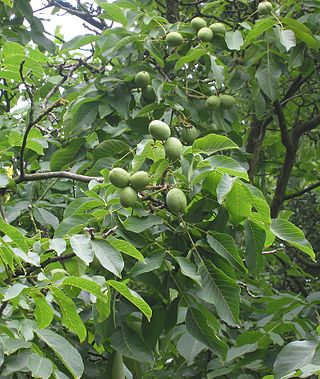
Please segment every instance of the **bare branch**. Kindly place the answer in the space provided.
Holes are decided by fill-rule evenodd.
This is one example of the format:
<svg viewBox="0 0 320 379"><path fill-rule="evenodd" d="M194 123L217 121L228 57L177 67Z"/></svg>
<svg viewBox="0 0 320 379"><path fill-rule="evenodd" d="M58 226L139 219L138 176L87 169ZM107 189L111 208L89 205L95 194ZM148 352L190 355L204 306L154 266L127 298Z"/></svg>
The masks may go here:
<svg viewBox="0 0 320 379"><path fill-rule="evenodd" d="M314 118L307 122L306 123L297 125L293 130L293 136L297 138L298 138L305 133L314 129L318 126L320 125L320 114L314 117Z"/></svg>
<svg viewBox="0 0 320 379"><path fill-rule="evenodd" d="M64 178L73 180L81 182L87 183L93 180L98 181L96 182L102 183L104 179L103 177L97 177L82 175L74 173L67 171L49 171L47 172L39 172L31 174L26 174L22 177L20 176L16 178L14 178L14 180L17 184L25 182L46 180L53 178Z"/></svg>
<svg viewBox="0 0 320 379"><path fill-rule="evenodd" d="M317 182L311 185L300 191L284 196L283 200L285 201L288 200L301 196L304 194L309 192L318 187L320 187L320 181Z"/></svg>
<svg viewBox="0 0 320 379"><path fill-rule="evenodd" d="M88 23L102 31L105 27L103 23L99 20L94 19L94 16L91 15L85 12L80 11L69 3L65 1L61 0L51 0L48 5L55 6L66 11L71 14L74 15Z"/></svg>

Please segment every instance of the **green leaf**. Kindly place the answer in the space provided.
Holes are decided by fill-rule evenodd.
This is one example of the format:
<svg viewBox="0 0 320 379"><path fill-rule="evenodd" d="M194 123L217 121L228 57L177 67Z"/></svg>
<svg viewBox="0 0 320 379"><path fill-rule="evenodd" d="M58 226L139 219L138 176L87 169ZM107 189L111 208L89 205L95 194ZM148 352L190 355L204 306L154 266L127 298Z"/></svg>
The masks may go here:
<svg viewBox="0 0 320 379"><path fill-rule="evenodd" d="M289 30L281 29L279 32L280 41L282 45L286 48L286 51L289 51L292 47L296 46L296 40L294 32L291 30Z"/></svg>
<svg viewBox="0 0 320 379"><path fill-rule="evenodd" d="M257 224L247 219L244 223L244 232L246 251L246 263L250 273L254 276L258 274L262 270L263 266L263 259L262 252L266 238L266 234L264 230Z"/></svg>
<svg viewBox="0 0 320 379"><path fill-rule="evenodd" d="M316 40L313 35L312 31L306 26L302 23L296 20L286 17L282 20L282 23L288 27L288 29L292 30L295 34L298 39L304 42L310 47L316 50L318 50L320 45L319 41Z"/></svg>
<svg viewBox="0 0 320 379"><path fill-rule="evenodd" d="M78 288L85 291L89 292L102 302L108 304L109 300L108 296L102 293L100 285L90 279L83 278L72 276L71 277L67 277L62 281L61 286L65 286L66 285Z"/></svg>
<svg viewBox="0 0 320 379"><path fill-rule="evenodd" d="M67 167L71 167L70 166L79 150L80 150L83 144L83 140L79 138L80 139L74 139L70 141L66 147L61 148L53 153L51 157L50 164L50 169L54 171L55 170L60 170Z"/></svg>
<svg viewBox="0 0 320 379"><path fill-rule="evenodd" d="M246 168L245 168L236 161L230 157L228 156L224 156L216 155L209 158L207 159L210 163L212 168L216 170L218 172L223 174L227 174L238 177L243 179L248 180L248 176Z"/></svg>
<svg viewBox="0 0 320 379"><path fill-rule="evenodd" d="M216 82L216 84L218 88L222 88L223 87L224 79L224 73L225 69L223 65L222 67L222 64L217 64L217 57L213 56L210 56L211 66L212 72Z"/></svg>
<svg viewBox="0 0 320 379"><path fill-rule="evenodd" d="M7 187L10 181L10 178L8 176L0 174L0 188L3 188Z"/></svg>
<svg viewBox="0 0 320 379"><path fill-rule="evenodd" d="M32 374L32 378L34 378L49 379L51 376L53 368L53 363L47 358L43 357L38 354L34 353L32 353L29 357L28 363L27 366L30 370Z"/></svg>
<svg viewBox="0 0 320 379"><path fill-rule="evenodd" d="M197 285L201 287L202 285L201 281L201 277L198 273L197 275L197 270L196 266L187 259L188 258L176 256L174 258L179 265L181 270L182 274L188 277L194 281Z"/></svg>
<svg viewBox="0 0 320 379"><path fill-rule="evenodd" d="M247 270L243 263L242 259L239 255L235 242L232 237L228 234L215 232L211 232L207 236L207 240L211 248L217 253L223 257L235 268L245 273Z"/></svg>
<svg viewBox="0 0 320 379"><path fill-rule="evenodd" d="M277 237L304 252L314 260L315 260L315 254L310 243L306 240L303 232L289 221L281 218L273 219L272 220L270 229Z"/></svg>
<svg viewBox="0 0 320 379"><path fill-rule="evenodd" d="M3 302L13 299L20 295L24 289L28 288L27 286L20 283L14 283L14 284L2 290L4 291L2 292L4 296L2 299Z"/></svg>
<svg viewBox="0 0 320 379"><path fill-rule="evenodd" d="M233 223L238 224L248 217L251 211L251 200L248 191L242 184L239 180L233 185L231 190L228 194L226 198L226 206L231 216Z"/></svg>
<svg viewBox="0 0 320 379"><path fill-rule="evenodd" d="M25 55L25 51L23 46L20 44L16 42L11 41L7 41L3 46L2 49L2 53L4 57L14 56L19 55Z"/></svg>
<svg viewBox="0 0 320 379"><path fill-rule="evenodd" d="M150 54L156 61L162 68L164 65L163 54L156 45L155 41L150 39L147 39L144 43L144 47L148 50Z"/></svg>
<svg viewBox="0 0 320 379"><path fill-rule="evenodd" d="M103 18L109 19L117 22L123 25L124 27L127 26L127 20L121 8L115 4L113 3L109 3L106 1L98 1L99 6L105 11L102 15Z"/></svg>
<svg viewBox="0 0 320 379"><path fill-rule="evenodd" d="M116 276L121 277L121 273L124 267L124 262L121 254L112 246L108 242L101 240L92 240L92 246L94 253L96 257L104 268L111 272Z"/></svg>
<svg viewBox="0 0 320 379"><path fill-rule="evenodd" d="M87 212L86 211L94 209L99 207L103 207L105 205L102 199L90 197L81 197L71 202L67 207L64 212L64 218L66 218L79 214L84 214Z"/></svg>
<svg viewBox="0 0 320 379"><path fill-rule="evenodd" d="M49 248L55 251L59 257L66 249L66 241L61 238L54 238L49 241Z"/></svg>
<svg viewBox="0 0 320 379"><path fill-rule="evenodd" d="M50 330L46 329L34 329L34 331L42 341L44 341L54 352L69 371L73 376L75 378L80 379L84 371L84 367L82 359L80 353L64 338L58 334Z"/></svg>
<svg viewBox="0 0 320 379"><path fill-rule="evenodd" d="M14 227L6 223L0 217L0 230L5 234L11 239L13 244L14 244L24 252L27 252L29 249L28 244L26 238L22 235L20 231Z"/></svg>
<svg viewBox="0 0 320 379"><path fill-rule="evenodd" d="M197 60L204 55L207 54L207 50L205 49L201 49L197 48L195 49L191 49L188 53L177 61L175 66L175 70L179 70L180 69L186 64L194 61Z"/></svg>
<svg viewBox="0 0 320 379"><path fill-rule="evenodd" d="M92 247L91 239L87 236L78 234L76 234L71 237L70 238L70 244L73 250L73 251L80 259L84 261L87 266L88 266L90 262L92 262L94 255Z"/></svg>
<svg viewBox="0 0 320 379"><path fill-rule="evenodd" d="M233 149L238 149L239 147L231 140L227 137L221 135L215 134L209 134L206 136L198 139L193 143L192 147L192 151L195 153L199 153L199 152L208 154L209 155L215 153L219 151Z"/></svg>
<svg viewBox="0 0 320 379"><path fill-rule="evenodd" d="M118 239L112 236L111 236L107 238L107 240L114 248L123 253L133 257L140 261L144 261L144 257L143 256L130 242L123 240Z"/></svg>
<svg viewBox="0 0 320 379"><path fill-rule="evenodd" d="M2 2L12 8L14 4L14 0L1 0Z"/></svg>
<svg viewBox="0 0 320 379"><path fill-rule="evenodd" d="M302 341L296 341L288 343L280 352L275 360L273 374L274 372L274 379L280 379L288 374L296 371L301 369L308 364L311 363L314 356L319 343L318 341L311 341L306 340Z"/></svg>
<svg viewBox="0 0 320 379"><path fill-rule="evenodd" d="M254 26L247 35L245 40L245 44L244 47L247 47L251 41L255 41L258 37L266 31L273 27L276 23L277 25L277 21L274 17L269 17L264 19L260 20L257 21Z"/></svg>
<svg viewBox="0 0 320 379"><path fill-rule="evenodd" d="M86 35L83 35L77 36L68 41L62 45L61 50L63 51L70 50L74 50L79 48L85 45L90 44L94 42L98 39L98 36L94 35L88 35L90 34Z"/></svg>
<svg viewBox="0 0 320 379"><path fill-rule="evenodd" d="M201 261L199 268L199 272L202 278L202 290L198 291L199 296L206 301L215 305L218 314L220 318L230 325L234 326L238 325L239 312L240 290L238 284L210 261L206 259Z"/></svg>
<svg viewBox="0 0 320 379"><path fill-rule="evenodd" d="M239 51L244 42L243 39L241 32L238 30L234 31L229 31L225 33L225 41L227 45L230 50L237 50Z"/></svg>
<svg viewBox="0 0 320 379"><path fill-rule="evenodd" d="M111 344L114 349L119 352L123 355L136 361L150 364L151 366L153 363L153 357L151 352L147 346L138 333L128 327L123 323L111 336Z"/></svg>
<svg viewBox="0 0 320 379"><path fill-rule="evenodd" d="M183 356L189 366L193 364L195 359L198 355L205 347L205 345L193 337L187 332L185 332L180 338L178 342L177 343L177 349L179 353Z"/></svg>
<svg viewBox="0 0 320 379"><path fill-rule="evenodd" d="M217 320L215 318L207 309L198 307L189 307L187 312L186 319L186 327L188 331L194 338L202 343L215 353L220 359L225 360L228 348L227 344L221 340L217 334L214 326L217 324Z"/></svg>
<svg viewBox="0 0 320 379"><path fill-rule="evenodd" d="M152 311L149 305L141 298L139 294L128 288L125 281L124 282L120 282L112 280L108 280L110 281L107 281L108 285L109 285L115 289L123 296L138 308L146 316L149 321L152 316Z"/></svg>
<svg viewBox="0 0 320 379"><path fill-rule="evenodd" d="M59 219L54 215L50 212L42 208L34 207L33 208L33 214L36 221L41 225L47 225L52 226L53 229L56 229L58 227L59 223Z"/></svg>
<svg viewBox="0 0 320 379"><path fill-rule="evenodd" d="M105 141L96 146L93 153L93 161L95 162L100 159L102 158L109 157L118 157L123 155L128 152L129 152L130 148L130 146L126 143L120 140L114 139L109 139Z"/></svg>
<svg viewBox="0 0 320 379"><path fill-rule="evenodd" d="M231 191L232 187L236 180L236 178L231 178L228 174L224 174L221 179L216 189L217 196L217 200L219 204L222 204L227 194Z"/></svg>
<svg viewBox="0 0 320 379"><path fill-rule="evenodd" d="M38 328L43 329L43 328L47 328L51 323L53 319L53 310L48 303L45 297L41 292L35 291L30 291L28 294L34 299L35 305L34 315L37 323Z"/></svg>
<svg viewBox="0 0 320 379"><path fill-rule="evenodd" d="M153 227L153 226L160 225L164 222L162 220L160 217L153 215L149 215L151 216L141 217L129 216L123 223L124 228L129 231L136 233L141 233Z"/></svg>
<svg viewBox="0 0 320 379"><path fill-rule="evenodd" d="M165 256L165 254L159 252L155 252L155 253L145 258L143 262L137 262L133 267L130 272L130 276L133 277L139 276L139 275L153 271L161 267L163 261Z"/></svg>
<svg viewBox="0 0 320 379"><path fill-rule="evenodd" d="M262 90L269 98L269 99L273 101L277 99L278 95L278 80L281 74L281 70L276 62L272 61L270 61L261 64L256 72L256 77L258 81L259 85Z"/></svg>
<svg viewBox="0 0 320 379"><path fill-rule="evenodd" d="M76 306L72 300L66 295L65 295L63 291L58 288L51 287L50 290L56 303L58 304L61 312L62 320L63 324L71 331L77 334L81 343L85 340L87 333L86 328L83 322L77 312Z"/></svg>

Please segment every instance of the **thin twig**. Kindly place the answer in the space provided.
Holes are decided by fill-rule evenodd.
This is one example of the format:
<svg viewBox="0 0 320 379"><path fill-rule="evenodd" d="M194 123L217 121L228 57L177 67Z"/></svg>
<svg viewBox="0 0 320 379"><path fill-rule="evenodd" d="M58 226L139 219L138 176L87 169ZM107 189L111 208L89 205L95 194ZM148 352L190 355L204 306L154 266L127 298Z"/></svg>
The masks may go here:
<svg viewBox="0 0 320 379"><path fill-rule="evenodd" d="M39 172L31 174L25 174L22 178L21 176L14 178L14 181L18 184L23 182L38 181L45 180L53 178L64 178L71 179L76 181L83 182L87 183L93 180L98 181L96 182L102 183L104 179L103 177L97 177L82 175L74 173L67 171L50 171L46 172Z"/></svg>

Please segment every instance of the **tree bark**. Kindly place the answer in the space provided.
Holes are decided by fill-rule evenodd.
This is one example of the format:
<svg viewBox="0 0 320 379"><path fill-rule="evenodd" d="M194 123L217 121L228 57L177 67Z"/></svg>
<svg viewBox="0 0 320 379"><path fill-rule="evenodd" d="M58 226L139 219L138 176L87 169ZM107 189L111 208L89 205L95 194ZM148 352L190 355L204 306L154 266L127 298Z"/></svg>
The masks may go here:
<svg viewBox="0 0 320 379"><path fill-rule="evenodd" d="M166 0L166 16L167 20L171 23L175 23L175 22L179 21L179 0Z"/></svg>

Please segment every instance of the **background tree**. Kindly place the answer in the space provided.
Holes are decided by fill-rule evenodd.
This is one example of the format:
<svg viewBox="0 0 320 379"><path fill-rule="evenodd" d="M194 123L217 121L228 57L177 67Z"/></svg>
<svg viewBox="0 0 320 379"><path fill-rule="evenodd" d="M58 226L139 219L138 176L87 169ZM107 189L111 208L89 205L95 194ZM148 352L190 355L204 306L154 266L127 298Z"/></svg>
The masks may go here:
<svg viewBox="0 0 320 379"><path fill-rule="evenodd" d="M280 2L236 1L160 1L118 0L112 3L104 1L77 1L77 5L61 0L42 1L43 7L35 12L27 0L1 0L0 169L0 237L1 279L0 370L3 378L96 378L100 376L115 378L264 378L315 377L320 374L319 343L318 232L319 220L319 77L319 1L284 1ZM43 9L70 14L82 20L89 33L66 41L57 28L55 37L48 34L41 20Z"/></svg>

